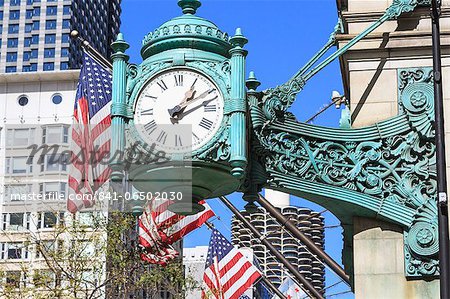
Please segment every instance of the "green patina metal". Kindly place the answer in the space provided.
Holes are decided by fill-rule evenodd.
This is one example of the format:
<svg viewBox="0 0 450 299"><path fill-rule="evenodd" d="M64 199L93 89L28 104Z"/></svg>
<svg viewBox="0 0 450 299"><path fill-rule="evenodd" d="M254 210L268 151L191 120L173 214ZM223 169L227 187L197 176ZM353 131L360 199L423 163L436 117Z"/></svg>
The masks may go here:
<svg viewBox="0 0 450 299"><path fill-rule="evenodd" d="M183 15L166 22L145 37L141 53L144 60L140 65L126 64L128 57L123 53L128 46L121 37L113 44L114 54L113 124L118 126L113 135L112 149L122 149L136 142L145 143L134 128L133 116L136 99L146 83L162 71L182 67L196 70L213 79L225 98L224 117L218 133L206 145L187 156L169 156L174 161L190 160L193 184L192 191L196 200L224 195L241 190L251 209L256 195L265 186L311 200L329 209L340 219L344 227L344 262L350 275L352 271L352 222L354 216L378 218L399 225L404 229L405 253L405 272L408 277L424 277L438 275L435 154L433 139L433 98L432 71L428 68L399 70L399 104L401 108L398 116L369 127L350 129L350 110L344 110L340 128L326 128L297 122L293 114L287 111L308 80L332 61L340 56L384 22L411 11L418 5L424 5L426 1L408 0L395 0L382 18L331 56L318 63L335 43L335 35L342 32L342 24L339 22L326 45L288 82L278 87L261 92L256 90L260 84L252 72L245 83L245 58L247 53L243 48L247 41L239 28L231 39L213 23L195 15L201 3L196 0L179 0ZM165 176L167 169L160 169L157 165L131 165L130 180L141 179L135 185L140 191L152 191L151 181ZM118 163L112 165L115 177L120 178L122 169ZM145 145L138 148L145 153Z"/></svg>

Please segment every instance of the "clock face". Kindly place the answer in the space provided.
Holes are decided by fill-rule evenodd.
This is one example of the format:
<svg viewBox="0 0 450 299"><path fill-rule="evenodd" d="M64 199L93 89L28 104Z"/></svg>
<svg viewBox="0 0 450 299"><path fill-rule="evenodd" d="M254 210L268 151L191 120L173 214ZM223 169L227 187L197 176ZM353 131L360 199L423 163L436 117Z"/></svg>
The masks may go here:
<svg viewBox="0 0 450 299"><path fill-rule="evenodd" d="M186 69L179 69L163 72L147 82L141 90L136 102L134 119L138 133L149 144L155 144L156 147L169 153L195 151L207 143L217 132L222 122L224 102L222 94L218 88L210 79L198 72Z"/></svg>

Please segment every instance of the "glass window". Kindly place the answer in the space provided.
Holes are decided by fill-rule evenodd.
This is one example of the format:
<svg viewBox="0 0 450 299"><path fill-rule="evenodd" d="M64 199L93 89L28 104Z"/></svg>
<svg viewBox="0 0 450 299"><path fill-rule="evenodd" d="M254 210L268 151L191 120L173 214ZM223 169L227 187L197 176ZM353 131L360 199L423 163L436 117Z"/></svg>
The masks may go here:
<svg viewBox="0 0 450 299"><path fill-rule="evenodd" d="M56 20L47 20L46 23L46 29L50 30L51 29L56 29Z"/></svg>
<svg viewBox="0 0 450 299"><path fill-rule="evenodd" d="M43 69L45 71L53 71L54 69L54 63L52 62L46 62L45 64L44 62Z"/></svg>
<svg viewBox="0 0 450 299"><path fill-rule="evenodd" d="M33 21L32 26L34 31L35 30L39 30L40 25L40 21Z"/></svg>
<svg viewBox="0 0 450 299"><path fill-rule="evenodd" d="M8 28L8 33L12 34L20 32L19 31L19 24L10 24Z"/></svg>
<svg viewBox="0 0 450 299"><path fill-rule="evenodd" d="M60 70L68 70L69 68L69 63L67 62L61 62L60 66Z"/></svg>
<svg viewBox="0 0 450 299"><path fill-rule="evenodd" d="M56 41L56 35L54 34L46 34L45 37L45 43L48 44L54 44Z"/></svg>
<svg viewBox="0 0 450 299"><path fill-rule="evenodd" d="M32 9L27 9L26 12L26 19L30 19L32 18L34 14L34 10Z"/></svg>
<svg viewBox="0 0 450 299"><path fill-rule="evenodd" d="M31 37L25 37L24 40L24 45L25 47L29 47L32 43L32 41Z"/></svg>
<svg viewBox="0 0 450 299"><path fill-rule="evenodd" d="M23 61L26 62L30 60L31 58L31 51L24 51L23 54Z"/></svg>
<svg viewBox="0 0 450 299"><path fill-rule="evenodd" d="M43 224L42 228L52 228L56 226L57 222L57 216L52 212L44 212L43 219Z"/></svg>
<svg viewBox="0 0 450 299"><path fill-rule="evenodd" d="M39 44L39 35L32 35L31 42L33 44Z"/></svg>
<svg viewBox="0 0 450 299"><path fill-rule="evenodd" d="M57 15L57 6L47 6L47 10L46 11L48 16L55 15Z"/></svg>
<svg viewBox="0 0 450 299"><path fill-rule="evenodd" d="M31 63L30 66L30 70L31 72L36 71L37 71L37 63Z"/></svg>
<svg viewBox="0 0 450 299"><path fill-rule="evenodd" d="M66 156L62 156L61 154L50 154L45 157L45 163L41 164L41 172L45 170L46 171L67 171L67 164L68 159L66 159Z"/></svg>
<svg viewBox="0 0 450 299"><path fill-rule="evenodd" d="M8 271L5 273L6 281L6 285L8 289L16 289L20 288L21 276L21 271Z"/></svg>
<svg viewBox="0 0 450 299"><path fill-rule="evenodd" d="M7 259L21 259L22 257L22 244L20 243L10 243L8 244Z"/></svg>
<svg viewBox="0 0 450 299"><path fill-rule="evenodd" d="M33 28L33 24L32 23L30 24L25 24L25 32L27 33L31 32Z"/></svg>
<svg viewBox="0 0 450 299"><path fill-rule="evenodd" d="M68 43L70 38L70 35L68 34L62 34L62 43Z"/></svg>
<svg viewBox="0 0 450 299"><path fill-rule="evenodd" d="M20 19L20 10L11 10L10 13L10 20L16 20Z"/></svg>
<svg viewBox="0 0 450 299"><path fill-rule="evenodd" d="M9 163L10 164L6 166L7 173L14 174L21 174L30 173L32 170L32 164L27 164L28 158L29 157L12 157L8 159L7 163Z"/></svg>
<svg viewBox="0 0 450 299"><path fill-rule="evenodd" d="M27 128L23 129L8 129L7 134L7 146L13 146L26 147L34 143L35 128L31 128L29 129Z"/></svg>
<svg viewBox="0 0 450 299"><path fill-rule="evenodd" d="M71 9L70 5L64 5L63 10L63 15L70 15L71 13Z"/></svg>
<svg viewBox="0 0 450 299"><path fill-rule="evenodd" d="M27 96L20 96L18 99L18 103L20 106L24 106L28 104L28 100L29 101Z"/></svg>
<svg viewBox="0 0 450 299"><path fill-rule="evenodd" d="M3 11L0 11L0 20L3 20Z"/></svg>
<svg viewBox="0 0 450 299"><path fill-rule="evenodd" d="M0 0L0 7L3 7L4 5L4 0Z"/></svg>
<svg viewBox="0 0 450 299"><path fill-rule="evenodd" d="M10 6L19 6L20 4L20 0L10 0Z"/></svg>
<svg viewBox="0 0 450 299"><path fill-rule="evenodd" d="M55 49L53 48L48 48L44 50L44 58L54 58L55 56Z"/></svg>
<svg viewBox="0 0 450 299"><path fill-rule="evenodd" d="M68 57L69 55L69 49L67 48L62 48L61 51L61 57Z"/></svg>
<svg viewBox="0 0 450 299"><path fill-rule="evenodd" d="M67 126L49 126L43 128L43 136L42 140L43 144L55 144L63 142L63 137L67 131ZM60 97L60 95L59 94L55 94L52 99L52 101L54 97Z"/></svg>
<svg viewBox="0 0 450 299"><path fill-rule="evenodd" d="M37 49L33 49L32 51L31 49L31 58L33 59L38 58L38 51Z"/></svg>
<svg viewBox="0 0 450 299"><path fill-rule="evenodd" d="M9 62L16 62L17 60L17 52L10 52L8 53L7 54L6 61Z"/></svg>
<svg viewBox="0 0 450 299"><path fill-rule="evenodd" d="M32 187L32 185L28 184L22 184L18 185L5 185L5 198L6 200L15 201L19 201L23 199L27 194L31 193Z"/></svg>
<svg viewBox="0 0 450 299"><path fill-rule="evenodd" d="M52 96L52 102L57 105L61 103L62 101L62 96L58 94L56 94ZM64 129L66 128L65 126Z"/></svg>
<svg viewBox="0 0 450 299"><path fill-rule="evenodd" d="M7 66L6 69L6 73L12 73L17 72L17 67L15 66Z"/></svg>
<svg viewBox="0 0 450 299"><path fill-rule="evenodd" d="M19 229L24 228L24 213L12 213L8 216L10 216L9 227L9 229Z"/></svg>
<svg viewBox="0 0 450 299"><path fill-rule="evenodd" d="M4 32L3 31L3 26L4 25L0 24L0 33Z"/></svg>
<svg viewBox="0 0 450 299"><path fill-rule="evenodd" d="M33 10L33 16L40 16L40 7L35 7Z"/></svg>
<svg viewBox="0 0 450 299"><path fill-rule="evenodd" d="M7 43L7 47L10 48L17 48L18 44L18 38L8 38Z"/></svg>
<svg viewBox="0 0 450 299"><path fill-rule="evenodd" d="M63 20L62 23L62 28L65 29L69 29L70 27L70 20Z"/></svg>

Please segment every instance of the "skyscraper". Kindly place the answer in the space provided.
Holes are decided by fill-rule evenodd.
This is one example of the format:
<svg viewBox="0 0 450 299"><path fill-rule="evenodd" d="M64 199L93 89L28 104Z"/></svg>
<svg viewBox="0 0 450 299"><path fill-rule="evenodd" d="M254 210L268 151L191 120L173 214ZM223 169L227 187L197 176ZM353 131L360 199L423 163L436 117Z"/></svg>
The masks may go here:
<svg viewBox="0 0 450 299"><path fill-rule="evenodd" d="M28 72L62 70L79 67L81 60L81 49L75 40L70 39L70 30L77 30L103 55L108 57L111 53L110 45L119 30L120 24L120 0L102 0L96 1L74 0L0 0L0 29L1 37L0 73Z"/></svg>
<svg viewBox="0 0 450 299"><path fill-rule="evenodd" d="M246 218L282 253L291 264L298 268L299 272L305 276L313 285L319 291L324 292L325 272L324 265L306 250L307 249L286 230L283 230L273 217L263 208L259 207L256 212L252 213L241 211ZM240 221L233 217L232 222L232 243L240 247L248 247L252 248L262 271L278 288L287 276L288 271L257 239L253 237L250 231L244 227ZM301 208L290 205L289 195L271 191L269 196L266 189L267 199L280 209L284 216L292 221L317 245L324 248L324 217L306 208Z"/></svg>

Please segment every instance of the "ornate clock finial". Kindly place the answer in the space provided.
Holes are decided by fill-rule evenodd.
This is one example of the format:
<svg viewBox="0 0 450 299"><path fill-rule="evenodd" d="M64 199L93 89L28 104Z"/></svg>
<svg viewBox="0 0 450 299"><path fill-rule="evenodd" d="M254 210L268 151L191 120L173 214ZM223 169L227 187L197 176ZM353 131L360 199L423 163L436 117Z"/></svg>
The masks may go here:
<svg viewBox="0 0 450 299"><path fill-rule="evenodd" d="M201 5L201 2L198 0L179 0L177 4L181 7L184 14L195 14L197 10Z"/></svg>

